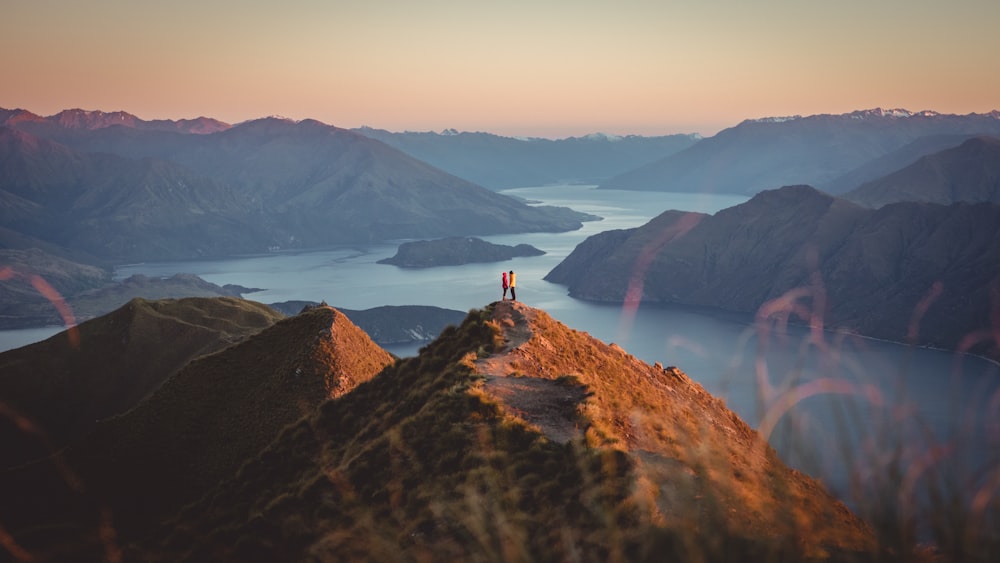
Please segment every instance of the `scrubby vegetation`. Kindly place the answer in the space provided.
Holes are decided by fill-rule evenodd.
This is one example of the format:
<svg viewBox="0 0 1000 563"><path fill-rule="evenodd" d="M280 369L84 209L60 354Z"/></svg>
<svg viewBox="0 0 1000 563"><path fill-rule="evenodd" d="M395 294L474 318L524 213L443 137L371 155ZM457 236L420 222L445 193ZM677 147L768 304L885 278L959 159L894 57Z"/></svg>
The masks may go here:
<svg viewBox="0 0 1000 563"><path fill-rule="evenodd" d="M322 306L281 322L244 343L192 362L148 401L108 424L64 459L66 471L49 479L36 472L16 499L36 524L17 528L4 516L5 548L16 557L165 561L897 561L933 560L933 550L921 550L896 527L868 526L812 479L785 466L761 436L677 368L647 365L618 348L561 325L539 310L506 300L469 313L460 326L450 326L415 358L391 361L339 312ZM961 545L941 544L955 559L988 560L993 545L979 536ZM74 488L73 477L92 489L89 503L73 503L44 486L60 479L62 488ZM61 511L58 518L45 520L44 509ZM46 509L27 508L41 498ZM971 530L957 522L949 530Z"/></svg>
<svg viewBox="0 0 1000 563"><path fill-rule="evenodd" d="M626 439L602 413L653 399L633 390L624 374L634 360L619 351L613 356L579 332L558 330L550 344L565 346L565 365L553 367L553 383L574 388L595 383L586 373L594 366L605 365L603 375L613 392L596 384L579 413L581 422L594 429L583 438L562 443L551 439L490 395L477 361L504 351L503 330L490 309L472 312L461 326L449 328L417 358L402 360L342 398L326 402L316 413L287 428L278 439L215 492L183 511L157 540L136 545L132 554L141 559L214 558L245 560L422 560L657 561L672 556L687 560L759 560L763 557L823 558L829 555L859 555L857 547L817 551L804 528L803 537L792 541L779 530L761 530L756 537L729 523L733 499L713 499L712 468L700 468L702 476L685 476L686 484L705 480L686 507L676 507L669 518L647 505L637 491L649 486L655 464L662 477L676 477L652 452L630 452ZM534 330L549 337L556 323L544 318ZM774 486L792 475L774 470ZM525 378L538 375L526 365ZM722 445L700 444L707 449Z"/></svg>

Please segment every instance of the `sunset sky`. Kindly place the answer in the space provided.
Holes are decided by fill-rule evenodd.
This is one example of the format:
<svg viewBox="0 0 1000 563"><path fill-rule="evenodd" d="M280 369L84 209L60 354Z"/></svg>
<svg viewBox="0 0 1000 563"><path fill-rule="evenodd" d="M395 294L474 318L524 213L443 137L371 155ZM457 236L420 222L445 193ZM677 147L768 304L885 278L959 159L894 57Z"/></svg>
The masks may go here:
<svg viewBox="0 0 1000 563"><path fill-rule="evenodd" d="M130 112L144 119L213 117L232 123L269 115L315 119L341 127L370 126L394 131L454 129L557 138L599 131L618 134L714 133L748 118L846 112L877 107L964 114L1000 110L1000 3L995 0L918 0L626 1L314 0L173 0L0 0L0 107L50 115L66 108Z"/></svg>

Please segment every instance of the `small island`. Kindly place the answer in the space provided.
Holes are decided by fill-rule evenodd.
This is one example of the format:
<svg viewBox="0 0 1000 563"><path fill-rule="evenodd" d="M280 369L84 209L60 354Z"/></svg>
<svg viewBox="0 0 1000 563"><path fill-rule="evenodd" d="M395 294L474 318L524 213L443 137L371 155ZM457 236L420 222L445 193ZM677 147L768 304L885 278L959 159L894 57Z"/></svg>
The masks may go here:
<svg viewBox="0 0 1000 563"><path fill-rule="evenodd" d="M517 257L541 256L544 252L528 244L521 244L514 246L493 244L474 237L449 237L435 240L407 242L400 245L395 256L377 261L381 264L390 264L405 268L422 268L505 261Z"/></svg>

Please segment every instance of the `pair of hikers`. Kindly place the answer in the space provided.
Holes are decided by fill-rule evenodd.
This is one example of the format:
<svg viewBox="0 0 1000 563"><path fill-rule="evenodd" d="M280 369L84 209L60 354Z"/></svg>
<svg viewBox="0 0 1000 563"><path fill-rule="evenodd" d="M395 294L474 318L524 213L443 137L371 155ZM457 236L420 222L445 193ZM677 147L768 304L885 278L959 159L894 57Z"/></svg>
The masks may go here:
<svg viewBox="0 0 1000 563"><path fill-rule="evenodd" d="M507 292L509 288L511 295L511 299L516 301L516 294L515 290L516 284L516 273L512 269L508 276L508 272L502 272L502 283L503 295L502 300L506 300Z"/></svg>

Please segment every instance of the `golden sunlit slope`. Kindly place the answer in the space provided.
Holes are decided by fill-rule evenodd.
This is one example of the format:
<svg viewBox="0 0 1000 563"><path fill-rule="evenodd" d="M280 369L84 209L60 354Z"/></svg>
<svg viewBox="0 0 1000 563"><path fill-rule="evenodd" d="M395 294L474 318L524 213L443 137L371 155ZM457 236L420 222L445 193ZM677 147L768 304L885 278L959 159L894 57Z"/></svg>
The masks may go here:
<svg viewBox="0 0 1000 563"><path fill-rule="evenodd" d="M477 361L477 368L487 376L484 392L500 401L505 410L531 422L552 441L581 440L592 447L609 447L627 451L635 464L636 486L634 500L650 513L654 524L715 534L722 532L741 538L776 538L797 544L805 554L816 554L826 549L867 550L873 545L868 527L816 481L785 466L765 440L719 400L677 368L646 364L613 344L609 345L551 319L545 312L514 302L503 302L495 306L493 320L502 327L506 345L505 352ZM559 386L573 385L587 390L587 398L572 410L549 391Z"/></svg>
<svg viewBox="0 0 1000 563"><path fill-rule="evenodd" d="M312 411L321 401L344 394L394 361L340 312L328 307L316 307L279 322L237 344L216 353L198 357L179 370L154 393L128 413L100 422L93 432L59 456L10 471L0 477L6 502L0 510L0 521L24 548L58 547L84 550L98 547L105 531L112 528L119 537L139 537L159 525L162 517L202 495L207 488L228 477L278 435L282 428ZM174 345L172 335L162 335L161 346ZM216 323L232 322L221 311Z"/></svg>
<svg viewBox="0 0 1000 563"><path fill-rule="evenodd" d="M195 357L222 349L277 322L284 316L265 305L236 298L188 299L152 301L135 299L111 313L84 323L44 341L0 354L0 402L8 416L0 416L0 437L5 448L0 458L0 470L50 453L50 448L59 448L89 431L97 421L126 411L155 389L174 372ZM28 431L17 426L29 425Z"/></svg>
<svg viewBox="0 0 1000 563"><path fill-rule="evenodd" d="M459 327L449 327L416 358L405 359L291 426L235 475L147 536L124 547L126 555L137 560L370 561L654 561L866 560L873 557L875 541L866 525L814 481L785 467L754 430L677 369L646 365L616 348L559 324L543 312L518 303L501 302L471 313Z"/></svg>

